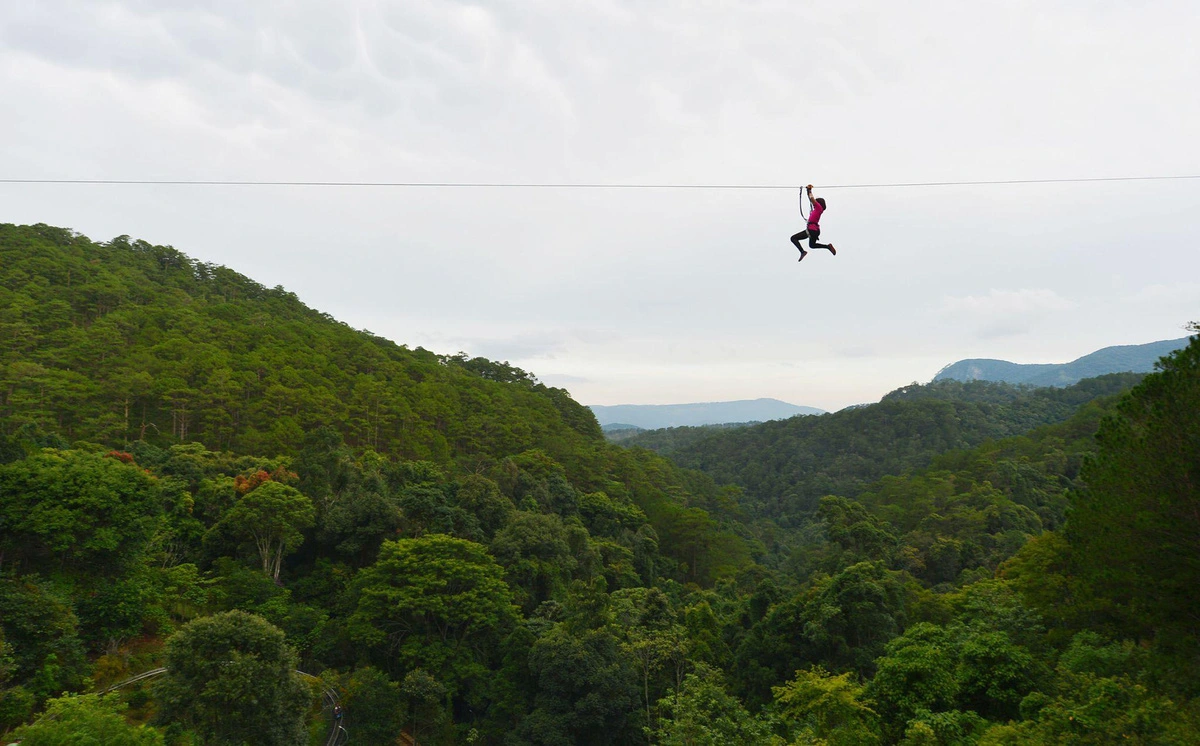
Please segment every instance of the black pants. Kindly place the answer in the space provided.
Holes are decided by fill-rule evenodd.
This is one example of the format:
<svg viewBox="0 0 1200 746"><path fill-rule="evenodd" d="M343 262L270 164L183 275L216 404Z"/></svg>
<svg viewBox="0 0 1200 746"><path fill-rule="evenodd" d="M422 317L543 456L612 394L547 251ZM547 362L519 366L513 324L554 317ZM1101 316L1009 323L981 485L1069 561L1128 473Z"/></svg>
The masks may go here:
<svg viewBox="0 0 1200 746"><path fill-rule="evenodd" d="M804 253L806 249L800 244L806 237L809 242L808 248L818 249L828 249L832 247L828 244L821 244L816 241L820 235L820 229L809 229L791 236L791 240L798 250Z"/></svg>

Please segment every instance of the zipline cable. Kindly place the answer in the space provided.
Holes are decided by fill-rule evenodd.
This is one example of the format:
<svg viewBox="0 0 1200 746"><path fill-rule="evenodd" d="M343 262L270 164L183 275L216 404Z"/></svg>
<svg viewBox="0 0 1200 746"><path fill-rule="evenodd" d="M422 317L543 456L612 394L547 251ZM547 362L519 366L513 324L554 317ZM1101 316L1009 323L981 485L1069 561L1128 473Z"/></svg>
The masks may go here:
<svg viewBox="0 0 1200 746"><path fill-rule="evenodd" d="M762 184L654 184L465 182L320 181L189 180L93 179L46 179L0 178L0 184L197 186L262 187L278 186L297 187L383 187L408 188L532 189L572 189L735 190L782 190L803 189L802 185ZM818 185L820 189L866 189L965 186L1008 185L1183 180L1200 179L1198 175L1172 175L996 180L876 183Z"/></svg>

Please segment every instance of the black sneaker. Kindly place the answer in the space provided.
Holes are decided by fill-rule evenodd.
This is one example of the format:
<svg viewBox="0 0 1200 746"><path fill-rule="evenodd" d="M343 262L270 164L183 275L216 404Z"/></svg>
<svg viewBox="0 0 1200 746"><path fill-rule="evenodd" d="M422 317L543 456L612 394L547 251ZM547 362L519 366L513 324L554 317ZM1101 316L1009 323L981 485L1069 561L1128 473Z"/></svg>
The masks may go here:
<svg viewBox="0 0 1200 746"><path fill-rule="evenodd" d="M801 250L800 256L798 260L798 262L803 260L807 255L808 252Z"/></svg>

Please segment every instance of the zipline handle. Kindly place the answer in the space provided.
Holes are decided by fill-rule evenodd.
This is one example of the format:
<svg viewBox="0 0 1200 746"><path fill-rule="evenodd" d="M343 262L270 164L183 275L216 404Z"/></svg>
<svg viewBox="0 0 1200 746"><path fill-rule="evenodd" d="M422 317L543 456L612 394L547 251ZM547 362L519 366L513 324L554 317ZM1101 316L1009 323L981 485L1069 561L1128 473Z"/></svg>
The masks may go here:
<svg viewBox="0 0 1200 746"><path fill-rule="evenodd" d="M806 222L806 229L807 227L807 221L808 215L812 208L812 203L810 198L810 206L808 211L805 210L804 205L804 195L806 191L810 192L813 186L812 184L808 184L807 186L801 189L799 198L801 213L802 211L802 217Z"/></svg>

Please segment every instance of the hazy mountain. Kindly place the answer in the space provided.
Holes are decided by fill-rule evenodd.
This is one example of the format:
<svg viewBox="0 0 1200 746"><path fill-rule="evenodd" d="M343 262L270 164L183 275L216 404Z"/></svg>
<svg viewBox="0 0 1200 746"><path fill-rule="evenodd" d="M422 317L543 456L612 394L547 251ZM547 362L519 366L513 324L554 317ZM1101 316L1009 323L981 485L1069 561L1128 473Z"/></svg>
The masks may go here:
<svg viewBox="0 0 1200 746"><path fill-rule="evenodd" d="M651 429L685 426L696 426L716 424L756 422L784 419L797 415L825 414L824 410L811 407L795 405L772 398L762 398L753 400L665 405L594 405L590 406L601 426L616 424Z"/></svg>
<svg viewBox="0 0 1200 746"><path fill-rule="evenodd" d="M970 381L979 380L1041 386L1068 386L1086 378L1117 372L1152 372L1158 359L1187 345L1188 337L1136 345L1111 346L1086 355L1068 363L1056 364L1021 364L991 359L965 359L947 366L935 375L933 381L948 380Z"/></svg>

